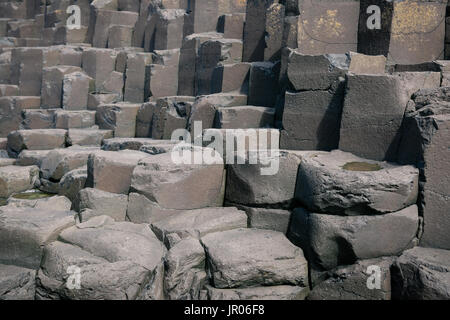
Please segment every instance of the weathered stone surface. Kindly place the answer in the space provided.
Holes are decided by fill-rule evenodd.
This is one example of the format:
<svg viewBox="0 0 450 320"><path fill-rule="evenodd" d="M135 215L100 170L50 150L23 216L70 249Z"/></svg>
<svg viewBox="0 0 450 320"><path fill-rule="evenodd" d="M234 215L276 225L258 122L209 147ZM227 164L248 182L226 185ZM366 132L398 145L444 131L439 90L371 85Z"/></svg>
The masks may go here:
<svg viewBox="0 0 450 320"><path fill-rule="evenodd" d="M136 119L136 137L150 137L152 134L152 123L154 114L158 111L156 102L148 102L141 105L138 111Z"/></svg>
<svg viewBox="0 0 450 320"><path fill-rule="evenodd" d="M216 125L217 128L226 129L240 129L253 128L272 127L274 126L275 110L274 108L261 107L249 106L238 106L232 107L218 108L217 112Z"/></svg>
<svg viewBox="0 0 450 320"><path fill-rule="evenodd" d="M134 168L135 168L140 160L149 156L148 154L136 151L125 150L123 151L114 152L106 151L99 151L89 157L88 162L88 179L86 182L86 186L109 192L122 194L128 194L130 187Z"/></svg>
<svg viewBox="0 0 450 320"><path fill-rule="evenodd" d="M42 299L130 299L163 299L162 284L162 260L165 253L164 247L156 238L148 227L144 225L136 225L125 222L116 223L109 217L100 216L78 225L63 232L60 237L64 243L58 241L46 246L42 266L38 274L39 283L38 294ZM70 265L78 266L81 271L82 282L80 290L68 290L66 286L66 273Z"/></svg>
<svg viewBox="0 0 450 320"><path fill-rule="evenodd" d="M20 129L20 125L22 121L22 111L26 109L39 109L40 105L40 96L23 96L19 97L17 96L15 97L0 97L0 137L6 137L11 131Z"/></svg>
<svg viewBox="0 0 450 320"><path fill-rule="evenodd" d="M236 63L234 64L220 64L214 68L211 81L211 91L215 93L225 92L232 92L247 93L248 91L249 71L251 67L251 63Z"/></svg>
<svg viewBox="0 0 450 320"><path fill-rule="evenodd" d="M330 53L335 54L345 53L348 51L357 51L358 35L358 24L360 8L359 1L348 1L344 0L332 1L322 1L306 0L299 5L300 17L298 23L298 30L297 47L305 54L317 55Z"/></svg>
<svg viewBox="0 0 450 320"><path fill-rule="evenodd" d="M358 34L358 52L371 55L383 55L387 57L390 64L417 64L434 60L439 59L443 56L444 50L446 3L442 1L429 1L407 0L409 1L393 2L387 3L383 1L361 1L359 29ZM368 8L371 5L377 5L383 13L380 28L375 32L367 27L372 25L366 23L372 13Z"/></svg>
<svg viewBox="0 0 450 320"><path fill-rule="evenodd" d="M298 208L294 210L288 236L292 242L302 247L312 266L316 270L330 270L340 265L348 265L360 260L376 258L384 256L394 256L411 247L417 242L416 236L419 224L418 207L414 205L400 211L384 215L370 216L337 216L324 214L310 213L302 208Z"/></svg>
<svg viewBox="0 0 450 320"><path fill-rule="evenodd" d="M152 128L151 135L153 139L171 139L174 130L179 129L185 129L187 125L188 117L190 113L193 97L185 97L186 99L182 97L167 97L156 100L156 110L153 115L152 119L151 130Z"/></svg>
<svg viewBox="0 0 450 320"><path fill-rule="evenodd" d="M194 164L191 162L194 158L189 159L191 164L175 163L172 159L172 153L177 151L156 155L148 157L140 161L139 165L134 170L132 176L131 190L144 195L156 203L161 207L168 209L196 209L220 205L222 195L224 168L223 162L219 156L220 163L212 164ZM190 153L194 157L202 156L204 150L200 149ZM190 150L180 151L183 152L190 152ZM174 193L178 195L173 198Z"/></svg>
<svg viewBox="0 0 450 320"><path fill-rule="evenodd" d="M322 212L330 214L358 215L363 214L379 214L394 212L416 203L418 193L419 171L412 166L401 166L394 164L363 159L341 151L336 150L329 153L310 153L303 158L298 171L296 197L301 203L314 212Z"/></svg>
<svg viewBox="0 0 450 320"><path fill-rule="evenodd" d="M403 253L397 261L392 271L393 275L392 294L394 299L423 300L448 300L450 296L450 252L447 250L417 247Z"/></svg>
<svg viewBox="0 0 450 320"><path fill-rule="evenodd" d="M138 111L140 107L140 104L122 103L115 104L101 105L97 107L96 122L101 129L114 130L114 137L134 137L136 132L136 119Z"/></svg>
<svg viewBox="0 0 450 320"><path fill-rule="evenodd" d="M81 190L78 196L79 202L78 208L81 213L85 209L90 209L94 211L96 215L100 216L103 215L108 216L112 218L116 221L125 221L127 206L128 197L124 195L115 194L96 189L88 188ZM84 219L81 220L84 222Z"/></svg>
<svg viewBox="0 0 450 320"><path fill-rule="evenodd" d="M72 73L64 75L62 87L62 107L67 110L87 110L87 105L88 95L91 81L95 81L83 72L72 72Z"/></svg>
<svg viewBox="0 0 450 320"><path fill-rule="evenodd" d="M279 286L267 286L248 288L219 289L209 286L205 286L208 292L208 298L211 300L304 300L309 292L309 288L294 286L281 285Z"/></svg>
<svg viewBox="0 0 450 320"><path fill-rule="evenodd" d="M158 203L148 199L147 197L143 195L138 193L130 192L129 196L127 212L127 219L134 223L153 223L165 219L170 216L180 213L183 210L173 209L169 209L159 206Z"/></svg>
<svg viewBox="0 0 450 320"><path fill-rule="evenodd" d="M61 179L59 184L58 193L67 197L72 203L77 204L79 200L78 199L79 191L85 188L85 184L87 179L87 166L73 170L66 173Z"/></svg>
<svg viewBox="0 0 450 320"><path fill-rule="evenodd" d="M149 66L149 72L147 86L146 90L150 96L156 97L175 96L178 91L178 73L180 58L180 49L173 49L171 50L160 50L156 51L155 62Z"/></svg>
<svg viewBox="0 0 450 320"><path fill-rule="evenodd" d="M406 115L403 126L402 137L398 154L398 162L415 165L420 169L422 185L419 204L424 217L424 232L421 242L421 246L450 249L450 239L447 230L450 222L448 212L450 197L450 190L448 186L448 167L446 159L449 155L448 143L450 118L449 88L444 87L439 89L427 90L421 90L414 94Z"/></svg>
<svg viewBox="0 0 450 320"><path fill-rule="evenodd" d="M148 70L149 66L153 61L153 54L149 53L133 53L127 55L126 70L125 77L126 75L126 80L124 90L124 100L137 103L141 103L145 101L149 94L145 85L148 80Z"/></svg>
<svg viewBox="0 0 450 320"><path fill-rule="evenodd" d="M109 30L111 26L118 25L123 26L134 27L137 21L139 16L137 12L121 11L116 11L113 9L92 9L91 12L90 23L90 27L88 33L88 41L91 42L92 41L93 46L99 48L106 48L108 43Z"/></svg>
<svg viewBox="0 0 450 320"><path fill-rule="evenodd" d="M42 210L65 211L70 211L71 207L71 201L64 196L53 196L40 199L21 199L13 196L8 199L7 205L13 207L25 207L37 209Z"/></svg>
<svg viewBox="0 0 450 320"><path fill-rule="evenodd" d="M404 94L402 90L402 82L398 77L389 75L347 75L347 85L341 123L339 149L350 152L362 157L377 160L393 159L398 145L398 134L406 107L406 102Z"/></svg>
<svg viewBox="0 0 450 320"><path fill-rule="evenodd" d="M2 276L0 280L0 300L34 300L35 294L35 281L36 271L29 269L15 266L11 265L5 265L1 264L0 267L0 272Z"/></svg>
<svg viewBox="0 0 450 320"><path fill-rule="evenodd" d="M226 200L235 203L246 205L279 204L284 203L288 203L293 200L294 196L296 176L300 162L302 161L302 153L287 151L270 151L261 150L260 152L256 151L250 153L260 158L257 164L253 164L248 161L244 163L238 151L236 160L233 164L229 164L227 170L227 177Z"/></svg>
<svg viewBox="0 0 450 320"><path fill-rule="evenodd" d="M248 223L250 228L264 229L277 231L281 232L285 234L287 233L291 215L291 212L287 210L275 209L258 208L244 207L246 212L248 216Z"/></svg>
<svg viewBox="0 0 450 320"><path fill-rule="evenodd" d="M169 250L165 258L165 275L164 284L167 295L171 300L198 300L200 292L207 281L207 275L205 271L205 261L206 259L204 250L198 239L186 239L179 242Z"/></svg>
<svg viewBox="0 0 450 320"><path fill-rule="evenodd" d="M64 148L66 143L66 139L67 131L60 129L36 129L34 130L19 130L11 132L8 136L8 152L12 155L17 156L21 151L25 149L32 150L47 150L57 148Z"/></svg>
<svg viewBox="0 0 450 320"><path fill-rule="evenodd" d="M86 74L95 80L95 91L101 93L105 93L104 83L108 80L110 75L115 69L116 53L112 50L94 48L90 48L83 51L82 62L82 67Z"/></svg>
<svg viewBox="0 0 450 320"><path fill-rule="evenodd" d="M285 6L280 3L274 3L267 8L266 15L265 36L264 61L276 61L280 59L281 55L281 51L283 44L283 37L281 36L283 33L285 13Z"/></svg>
<svg viewBox="0 0 450 320"><path fill-rule="evenodd" d="M285 102L282 121L284 130L281 131L280 143L280 147L284 149L305 150L323 150L327 151L336 149L339 144L339 133L344 92L342 82L339 82L335 90L314 90L297 92L287 91L285 95Z"/></svg>
<svg viewBox="0 0 450 320"><path fill-rule="evenodd" d="M7 198L11 195L15 193L22 192L33 188L35 185L39 177L39 169L35 166L25 166L27 167L13 166L8 166L0 167L0 198Z"/></svg>
<svg viewBox="0 0 450 320"><path fill-rule="evenodd" d="M272 0L258 0L256 1L247 1L246 16L246 22L244 26L244 32L243 61L249 62L264 61L265 37L265 30L267 18L267 9L276 1Z"/></svg>
<svg viewBox="0 0 450 320"><path fill-rule="evenodd" d="M98 129L97 130L95 126L91 128L79 129L69 129L68 131L67 144L73 146L77 145L81 146L100 147L105 139L112 138L114 134L113 130L104 130Z"/></svg>
<svg viewBox="0 0 450 320"><path fill-rule="evenodd" d="M20 95L29 96L39 96L41 92L42 70L44 66L43 60L44 50L41 48L28 48L23 47L12 49L11 53L10 84L19 85Z"/></svg>
<svg viewBox="0 0 450 320"><path fill-rule="evenodd" d="M178 75L178 94L183 95L195 95L196 89L196 76L197 60L199 57L199 49L203 43L209 40L223 38L223 34L214 32L206 32L208 33L191 34L184 39L180 52L179 68Z"/></svg>
<svg viewBox="0 0 450 320"><path fill-rule="evenodd" d="M95 111L72 111L58 110L54 112L55 116L55 127L58 129L81 128L87 128L91 127L95 125Z"/></svg>
<svg viewBox="0 0 450 320"><path fill-rule="evenodd" d="M28 166L35 165L39 167L40 167L42 161L51 150L22 150L20 153L16 162L17 165L22 166Z"/></svg>
<svg viewBox="0 0 450 320"><path fill-rule="evenodd" d="M33 109L29 110L24 110L22 114L23 120L20 127L22 129L47 129L54 128L55 116L55 110L51 109L43 110L42 109L36 110Z"/></svg>
<svg viewBox="0 0 450 320"><path fill-rule="evenodd" d="M233 207L217 208L219 207L208 208L182 211L159 221L152 223L152 229L161 241L167 243L167 236L174 233L181 239L190 237L199 238L211 233L218 232L247 227L247 217L245 213Z"/></svg>
<svg viewBox="0 0 450 320"><path fill-rule="evenodd" d="M67 229L62 232L59 237L64 242L78 246L91 253L97 256L112 262L113 261L129 260L150 270L156 268L160 263L165 251L163 244L159 241L150 229L148 225L139 225L127 222L115 222L112 218L104 216L98 216L86 222Z"/></svg>
<svg viewBox="0 0 450 320"><path fill-rule="evenodd" d="M279 129L259 128L257 129L207 129L203 131L203 146L213 148L216 152L220 154L227 164L235 164L238 159L240 159L240 163L245 164L248 159L247 154L251 151L253 155L257 155L256 151L260 150L259 159L270 162L266 163L260 161L256 163L262 164L260 173L264 171L268 176L278 168L269 166L272 163L278 163L272 158L276 156L279 149L280 133ZM237 159L236 154L239 156Z"/></svg>
<svg viewBox="0 0 450 320"><path fill-rule="evenodd" d="M9 96L18 96L19 94L19 87L15 85L0 84L0 97Z"/></svg>
<svg viewBox="0 0 450 320"><path fill-rule="evenodd" d="M63 100L63 90L64 80L68 75L72 73L81 71L81 68L72 66L54 66L52 67L48 67L43 69L42 81L41 94L41 107L46 109L53 108L61 108ZM70 107L70 101L67 100L69 98L66 94L66 98L67 107ZM70 90L68 83L66 81L66 88L68 94ZM83 94L87 94L87 90L85 90ZM88 90L88 83L86 88Z"/></svg>
<svg viewBox="0 0 450 320"><path fill-rule="evenodd" d="M362 260L350 266L339 267L332 271L328 272L326 280L315 286L308 296L308 300L391 300L391 273L390 269L394 259L392 258L380 258L378 259ZM370 279L371 276L380 270L380 279L374 280ZM368 287L368 284L373 285L372 289Z"/></svg>
<svg viewBox="0 0 450 320"><path fill-rule="evenodd" d="M72 170L82 167L86 165L88 161L88 157L93 153L100 150L97 148L92 147L86 148L82 148L78 146L68 148L52 150L45 157L42 161L40 167L41 173L41 177L48 180L59 181L67 173Z"/></svg>
<svg viewBox="0 0 450 320"><path fill-rule="evenodd" d="M214 128L214 123L216 112L218 107L229 107L243 105L247 105L247 96L240 94L216 94L201 96L197 97L192 107L191 115L188 122L188 128L191 133L194 129L195 122L202 125L202 129Z"/></svg>
<svg viewBox="0 0 450 320"><path fill-rule="evenodd" d="M120 95L115 93L89 93L88 96L88 101L87 106L88 110L91 110L96 111L98 106L104 104L108 104L120 102L122 99Z"/></svg>
<svg viewBox="0 0 450 320"><path fill-rule="evenodd" d="M285 61L282 62L283 66L282 69L285 70L288 82L292 89L296 91L319 90L328 90L334 83L339 81L339 77L343 77L348 69L350 62L349 56L342 54L335 54L313 55L302 54L299 49L291 49L287 48L284 54Z"/></svg>
<svg viewBox="0 0 450 320"><path fill-rule="evenodd" d="M7 157L2 157L0 153L0 167L11 166L12 166L16 164L16 159ZM5 154L7 155L6 151Z"/></svg>
<svg viewBox="0 0 450 320"><path fill-rule="evenodd" d="M371 56L357 53L353 52L350 52L350 58L351 60L349 68L349 72L356 74L384 74L386 67L386 57L382 55L375 56Z"/></svg>
<svg viewBox="0 0 450 320"><path fill-rule="evenodd" d="M253 62L250 71L249 79L248 102L249 105L270 107L275 107L277 88L277 81L279 70L279 63L275 64L270 62Z"/></svg>
<svg viewBox="0 0 450 320"><path fill-rule="evenodd" d="M218 25L218 31L224 34L224 39L236 39L243 40L243 34L245 19L245 14L239 13L233 13L231 14L226 14L220 17Z"/></svg>
<svg viewBox="0 0 450 320"><path fill-rule="evenodd" d="M199 58L197 59L196 74L196 95L203 95L213 93L212 87L212 83L214 71L218 64L232 64L241 62L242 58L242 41L234 39L214 39L204 42L199 49Z"/></svg>
<svg viewBox="0 0 450 320"><path fill-rule="evenodd" d="M167 140L160 140L149 138L112 138L103 140L102 150L109 151L132 150L147 152L144 150L155 147L155 152L157 148L162 153L166 152L178 142Z"/></svg>
<svg viewBox="0 0 450 320"><path fill-rule="evenodd" d="M207 253L208 272L215 288L253 287L252 286L294 285L305 287L308 281L307 262L301 249L290 243L282 233L267 230L249 229L237 229L229 231L213 233L202 237L201 241Z"/></svg>
<svg viewBox="0 0 450 320"><path fill-rule="evenodd" d="M58 234L64 229L71 226L75 223L73 212L67 211L54 211L46 209L41 210L30 208L17 208L13 206L0 207L0 216L1 220L0 227L0 262L4 264L11 264L33 269L37 269L40 264L43 252L43 245L57 238Z"/></svg>

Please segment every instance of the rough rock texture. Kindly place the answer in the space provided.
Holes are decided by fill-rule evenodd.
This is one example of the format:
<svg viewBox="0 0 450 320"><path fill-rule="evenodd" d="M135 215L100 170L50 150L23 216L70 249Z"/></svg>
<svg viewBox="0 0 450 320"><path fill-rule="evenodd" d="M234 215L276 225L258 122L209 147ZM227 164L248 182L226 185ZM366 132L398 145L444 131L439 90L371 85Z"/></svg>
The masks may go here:
<svg viewBox="0 0 450 320"><path fill-rule="evenodd" d="M392 290L393 298L398 299L427 300L448 300L450 296L450 254L448 250L417 247L403 253L397 261L393 270L393 285Z"/></svg>
<svg viewBox="0 0 450 320"><path fill-rule="evenodd" d="M35 281L36 271L31 269L24 268L11 265L6 265L0 264L0 271L2 276L0 280L0 300L34 300L35 292Z"/></svg>
<svg viewBox="0 0 450 320"><path fill-rule="evenodd" d="M10 195L32 189L35 185L38 178L39 173L39 169L35 166L28 166L24 167L14 166L7 166L3 167L0 167L0 198L8 198Z"/></svg>
<svg viewBox="0 0 450 320"><path fill-rule="evenodd" d="M80 212L86 209L90 209L94 211L96 215L105 215L110 217L117 221L125 221L125 219L127 208L127 196L123 195L115 194L96 189L86 188L80 191L78 195L78 202L79 200L78 208Z"/></svg>
<svg viewBox="0 0 450 320"><path fill-rule="evenodd" d="M261 150L261 152L255 151L253 155L259 158L256 164L249 159L241 157L239 152L236 156L235 164L228 165L227 174L227 179L226 200L232 202L247 205L275 204L291 201L294 197L296 175L302 158L302 152L288 151L267 152L267 150Z"/></svg>
<svg viewBox="0 0 450 320"><path fill-rule="evenodd" d="M422 246L450 249L450 239L447 231L450 221L448 210L450 198L450 193L447 174L442 174L449 168L446 160L449 155L448 143L450 118L450 103L448 86L437 89L420 90L412 96L404 122L401 141L397 159L401 163L413 164L420 169L421 192L419 206L424 218L424 232L421 242Z"/></svg>
<svg viewBox="0 0 450 320"><path fill-rule="evenodd" d="M199 241L195 239L190 238L185 240L182 240L172 247L168 252L165 258L165 290L168 297L172 300L198 300L200 296L200 290L202 290L207 281L207 275L205 271L205 253L203 248Z"/></svg>
<svg viewBox="0 0 450 320"><path fill-rule="evenodd" d="M42 266L38 273L38 296L42 299L124 299L128 300L139 299L159 299L163 297L162 287L160 285L162 274L162 260L165 253L164 247L156 238L148 226L122 222L116 223L110 217L100 216L66 230L60 236L61 241L54 242L46 246ZM81 287L77 290L69 290L66 286L66 277L70 266L77 266L81 274Z"/></svg>
<svg viewBox="0 0 450 320"><path fill-rule="evenodd" d="M11 264L28 268L35 269L39 267L43 252L43 245L57 238L59 233L64 229L71 226L75 223L74 212L66 211L53 211L48 209L19 208L12 206L0 207L0 244L0 262L6 264Z"/></svg>
<svg viewBox="0 0 450 320"><path fill-rule="evenodd" d="M282 233L273 231L253 229L237 229L229 231L213 233L202 237L201 241L207 253L208 271L212 279L214 287L219 288L253 287L253 286L296 285L302 287L307 286L307 263L300 248L296 247L289 242Z"/></svg>
<svg viewBox="0 0 450 320"><path fill-rule="evenodd" d="M302 247L312 266L317 270L330 270L339 265L353 264L358 260L397 255L413 246L417 241L416 237L419 224L418 207L414 205L397 212L383 215L371 216L338 216L315 213L310 213L304 209L298 208L294 210L288 237L296 244Z"/></svg>
<svg viewBox="0 0 450 320"><path fill-rule="evenodd" d="M138 166L134 170L132 175L131 190L144 195L149 199L156 203L163 208L172 209L195 209L219 205L221 205L224 169L222 160L217 164L189 164L177 163L172 160L173 153L166 153L148 157L140 161ZM202 150L191 152L193 158L196 154L202 156ZM174 192L178 197L173 197Z"/></svg>
<svg viewBox="0 0 450 320"><path fill-rule="evenodd" d="M428 299L449 297L446 257L450 248L449 186L450 62L442 59L450 57L450 7L445 0L91 0L0 0L0 299L179 300Z"/></svg>
<svg viewBox="0 0 450 320"><path fill-rule="evenodd" d="M211 300L304 300L310 289L302 287L281 285L281 286L267 286L248 288L219 289L209 286L206 287L208 292L208 298Z"/></svg>
<svg viewBox="0 0 450 320"><path fill-rule="evenodd" d="M133 171L140 160L148 156L148 154L136 151L122 151L116 152L100 151L89 156L88 163L88 173L87 186L109 192L128 194L130 188Z"/></svg>
<svg viewBox="0 0 450 320"><path fill-rule="evenodd" d="M247 217L244 212L232 207L227 207L225 208L208 208L193 210L181 211L167 218L161 220L152 224L152 229L161 241L167 242L168 235L175 234L182 239L188 237L200 238L211 233L230 230L238 228L247 228Z"/></svg>
<svg viewBox="0 0 450 320"><path fill-rule="evenodd" d="M389 163L373 161L360 158L348 153L337 151L318 154L311 153L303 158L299 168L297 181L296 198L312 212L322 212L332 214L356 215L361 214L380 214L394 212L416 203L418 192L418 170L412 166L401 166Z"/></svg>
<svg viewBox="0 0 450 320"><path fill-rule="evenodd" d="M393 258L377 258L379 259L361 260L353 265L339 267L327 273L328 279L315 286L308 296L308 300L391 300L391 273L390 269L393 262ZM369 278L373 275L373 279ZM375 278L379 275L379 279Z"/></svg>

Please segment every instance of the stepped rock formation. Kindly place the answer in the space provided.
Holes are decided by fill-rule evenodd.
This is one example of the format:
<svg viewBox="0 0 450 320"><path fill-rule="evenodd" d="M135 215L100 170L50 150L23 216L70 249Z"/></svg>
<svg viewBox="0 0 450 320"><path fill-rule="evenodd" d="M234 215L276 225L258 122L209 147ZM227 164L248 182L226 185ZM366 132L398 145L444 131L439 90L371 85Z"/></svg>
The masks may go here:
<svg viewBox="0 0 450 320"><path fill-rule="evenodd" d="M450 11L446 0L0 0L0 299L235 300L274 299L291 300L331 300L450 299L450 61Z"/></svg>

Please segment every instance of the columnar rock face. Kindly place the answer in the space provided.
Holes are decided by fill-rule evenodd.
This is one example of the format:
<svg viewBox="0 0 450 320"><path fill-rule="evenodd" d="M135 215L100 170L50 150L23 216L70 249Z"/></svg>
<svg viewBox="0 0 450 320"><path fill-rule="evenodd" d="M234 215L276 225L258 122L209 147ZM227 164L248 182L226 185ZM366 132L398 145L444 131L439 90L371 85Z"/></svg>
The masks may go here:
<svg viewBox="0 0 450 320"><path fill-rule="evenodd" d="M287 49L284 53L283 68L285 73L287 90L285 96L285 101L283 113L283 130L281 134L280 146L287 149L310 150L332 150L337 148L339 143L339 132L344 94L344 80L345 72L349 67L349 58L345 55L329 55L317 56L303 55L297 50L291 50Z"/></svg>
<svg viewBox="0 0 450 320"><path fill-rule="evenodd" d="M301 0L17 0L0 2L0 299L237 300L448 299L450 295L449 263L450 241L449 141L450 63L443 59L450 56L450 21L447 0Z"/></svg>
<svg viewBox="0 0 450 320"><path fill-rule="evenodd" d="M412 166L399 166L384 162L369 161L341 151L332 151L331 153L311 154L304 156L298 170L296 197L306 208L315 212L319 212L352 215L366 215L383 214L400 210L416 203L419 189L419 171Z"/></svg>
<svg viewBox="0 0 450 320"><path fill-rule="evenodd" d="M358 40L358 20L360 6L359 1L348 1L344 0L332 1L322 1L306 0L299 4L299 14L297 32L297 46L302 53L310 55L333 54L344 53L348 51L356 51Z"/></svg>
<svg viewBox="0 0 450 320"><path fill-rule="evenodd" d="M450 249L450 239L447 231L450 220L448 213L450 191L447 183L448 176L443 174L448 166L446 159L449 155L448 140L449 134L450 114L448 88L442 88L433 90L421 90L414 94L410 103L410 107L404 121L402 140L399 151L399 162L414 164L420 169L422 187L419 205L424 216L424 232L421 242L422 246Z"/></svg>
<svg viewBox="0 0 450 320"><path fill-rule="evenodd" d="M426 1L410 0L397 2L373 1L361 0L358 40L358 51L367 54L374 55L381 54L387 56L389 61L395 64L417 64L442 58L444 53L446 1ZM379 21L379 27L374 20L369 20L374 11L367 9L372 5L377 5L383 13L383 17Z"/></svg>
<svg viewBox="0 0 450 320"><path fill-rule="evenodd" d="M394 298L401 299L426 300L449 300L449 270L450 258L448 250L416 247L403 253L397 261L393 270L394 275L393 288L393 292Z"/></svg>

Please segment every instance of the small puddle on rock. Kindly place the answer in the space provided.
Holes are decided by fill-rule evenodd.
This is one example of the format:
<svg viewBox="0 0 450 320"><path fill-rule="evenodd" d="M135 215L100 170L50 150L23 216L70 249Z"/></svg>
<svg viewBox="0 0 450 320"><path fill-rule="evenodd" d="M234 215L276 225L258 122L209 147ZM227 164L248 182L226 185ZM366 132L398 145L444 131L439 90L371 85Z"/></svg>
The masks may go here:
<svg viewBox="0 0 450 320"><path fill-rule="evenodd" d="M348 162L350 163L346 163L342 168L345 170L352 171L378 171L382 169L382 168L380 165L371 163L363 162Z"/></svg>
<svg viewBox="0 0 450 320"><path fill-rule="evenodd" d="M31 192L25 192L16 194L12 196L12 197L16 199L27 200L36 200L40 199L47 198L54 196L54 194L51 194L40 191L35 191Z"/></svg>
<svg viewBox="0 0 450 320"><path fill-rule="evenodd" d="M0 199L0 206L5 206L7 203L7 199L1 198Z"/></svg>

